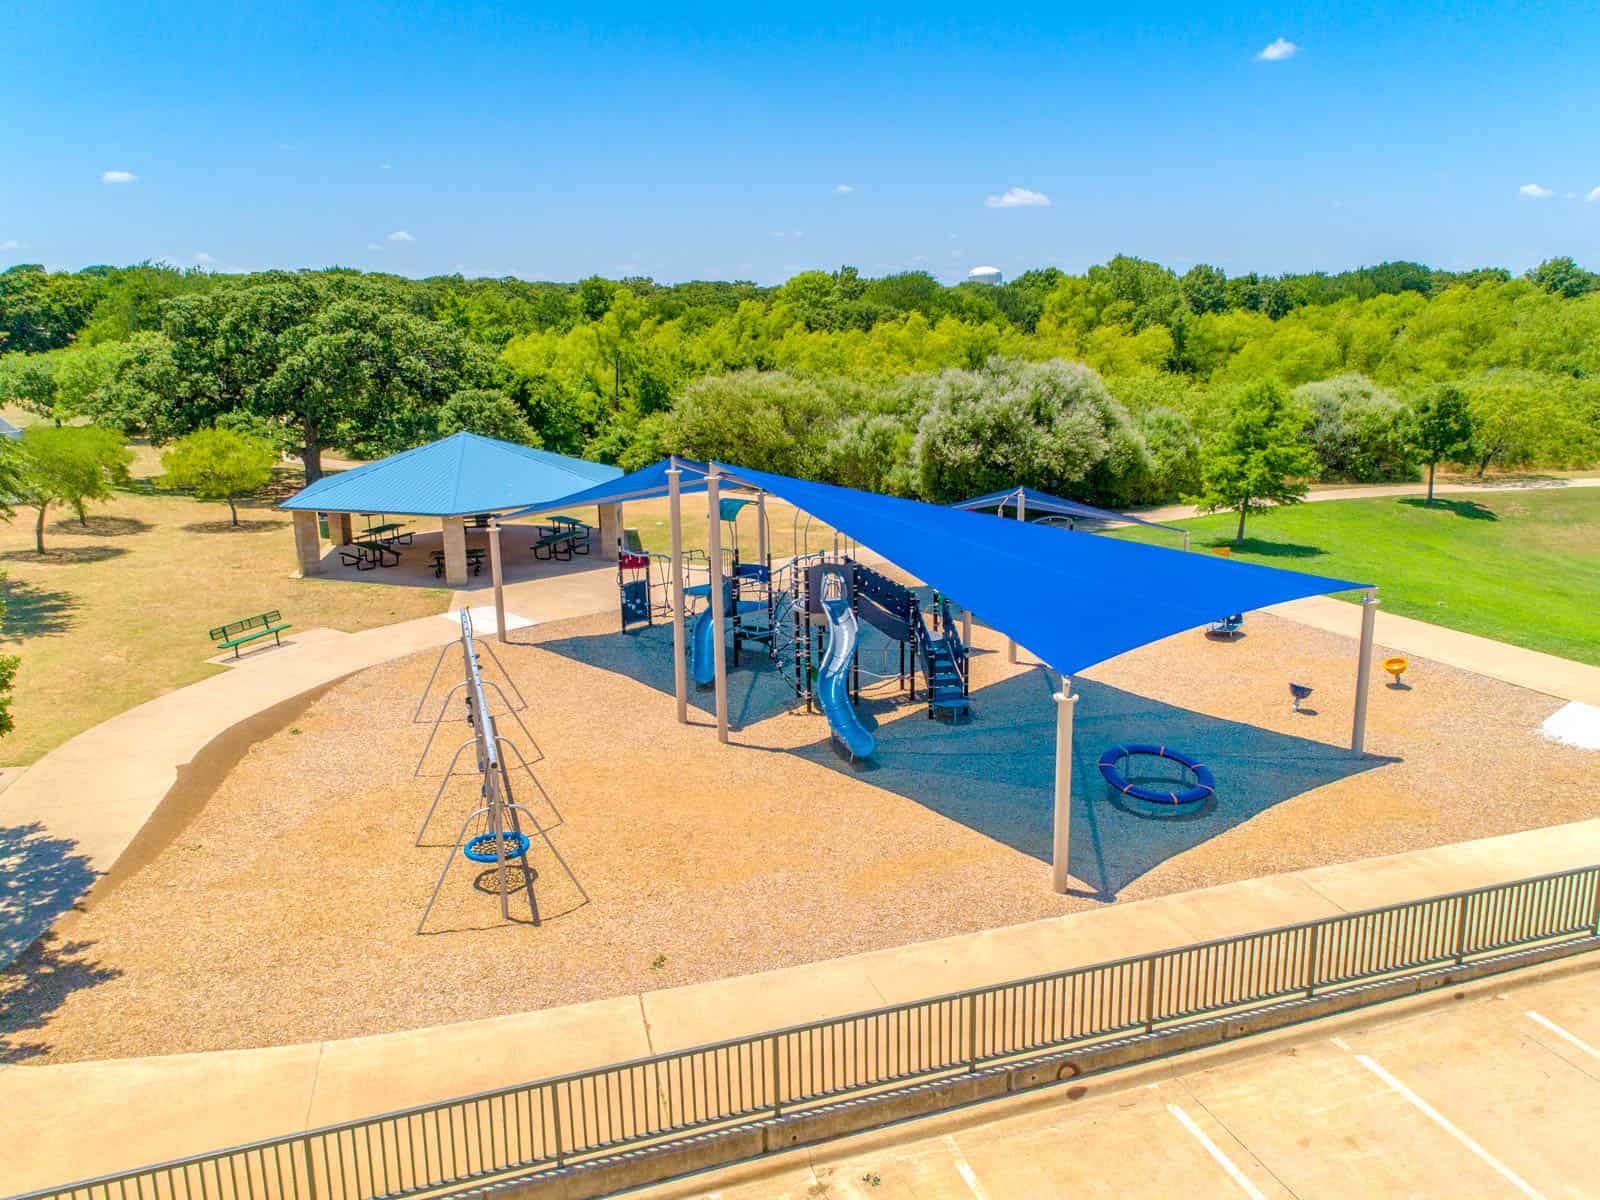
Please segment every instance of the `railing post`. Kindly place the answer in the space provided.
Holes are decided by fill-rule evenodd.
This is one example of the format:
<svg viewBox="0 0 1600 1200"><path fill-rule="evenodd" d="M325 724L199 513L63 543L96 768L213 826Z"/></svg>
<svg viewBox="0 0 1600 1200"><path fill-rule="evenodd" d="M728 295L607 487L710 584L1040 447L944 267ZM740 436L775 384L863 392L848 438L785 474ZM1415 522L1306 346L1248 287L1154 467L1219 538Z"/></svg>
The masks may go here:
<svg viewBox="0 0 1600 1200"><path fill-rule="evenodd" d="M769 1037L770 1054L771 1094L774 1117L781 1117L781 1099L779 1041L778 1037Z"/></svg>
<svg viewBox="0 0 1600 1200"><path fill-rule="evenodd" d="M311 1153L310 1138L305 1138L302 1143L304 1167L306 1178L307 1200L316 1200L317 1194L313 1162Z"/></svg>
<svg viewBox="0 0 1600 1200"><path fill-rule="evenodd" d="M1317 956L1321 924L1313 924L1308 928L1304 966L1305 992L1307 998L1311 997L1314 993L1317 970Z"/></svg>
<svg viewBox="0 0 1600 1200"><path fill-rule="evenodd" d="M553 1085L550 1089L555 1147L555 1161L558 1168L563 1165L564 1153L561 1120L560 1089L559 1085Z"/></svg>
<svg viewBox="0 0 1600 1200"><path fill-rule="evenodd" d="M1157 956L1150 956L1145 963L1145 1029L1147 1033L1152 1032L1155 1021L1156 971Z"/></svg>
<svg viewBox="0 0 1600 1200"><path fill-rule="evenodd" d="M1596 935L1600 937L1600 867L1590 868L1590 872L1593 888L1592 912L1590 924Z"/></svg>
<svg viewBox="0 0 1600 1200"><path fill-rule="evenodd" d="M969 992L967 997L968 1017L968 1050L969 1072L976 1072L978 1060L977 1043L977 992Z"/></svg>
<svg viewBox="0 0 1600 1200"><path fill-rule="evenodd" d="M1467 903L1470 895L1465 893L1457 897L1456 911L1457 931L1456 935L1455 960L1458 965L1464 962L1467 931Z"/></svg>

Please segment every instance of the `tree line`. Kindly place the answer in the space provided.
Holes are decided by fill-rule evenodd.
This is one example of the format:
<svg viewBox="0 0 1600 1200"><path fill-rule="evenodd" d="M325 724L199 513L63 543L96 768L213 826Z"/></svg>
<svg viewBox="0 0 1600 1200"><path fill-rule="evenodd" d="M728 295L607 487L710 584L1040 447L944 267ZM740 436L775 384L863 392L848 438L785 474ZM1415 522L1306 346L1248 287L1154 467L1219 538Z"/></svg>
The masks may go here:
<svg viewBox="0 0 1600 1200"><path fill-rule="evenodd" d="M1283 392L1309 478L1368 480L1412 478L1429 460L1415 433L1424 406L1455 396L1468 429L1444 458L1477 466L1587 465L1600 455L1600 278L1567 259L1552 259L1520 279L1496 269L1454 273L1398 262L1331 275L1231 276L1204 264L1181 273L1122 255L1079 275L1038 269L1002 285L942 285L924 272L865 278L853 269L805 272L771 289L750 283L588 279L570 284L448 277L419 280L342 270L220 275L147 264L64 273L14 266L0 277L0 398L56 423L90 422L162 444L201 429L225 429L301 456L309 480L319 477L324 448L372 457L463 429L635 467L667 451L750 462L824 479L941 500L1016 481L1101 502L1132 504L1201 494L1205 451L1264 384Z"/></svg>

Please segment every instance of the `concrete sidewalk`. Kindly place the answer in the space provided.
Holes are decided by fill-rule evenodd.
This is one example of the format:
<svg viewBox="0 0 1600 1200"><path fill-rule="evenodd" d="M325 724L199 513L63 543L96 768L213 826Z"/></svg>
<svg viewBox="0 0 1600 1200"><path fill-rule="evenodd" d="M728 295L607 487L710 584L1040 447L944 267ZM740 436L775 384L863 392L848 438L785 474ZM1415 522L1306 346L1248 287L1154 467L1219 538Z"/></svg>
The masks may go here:
<svg viewBox="0 0 1600 1200"><path fill-rule="evenodd" d="M1478 483L1437 483L1433 491L1436 496L1467 494L1600 487L1600 477L1578 477L1518 482L1499 482L1488 480ZM1427 495L1426 484L1395 484L1321 487L1312 489L1304 499L1308 502L1318 502ZM1146 520L1163 521L1183 520L1201 515L1195 505L1167 505L1155 508L1128 511Z"/></svg>
<svg viewBox="0 0 1600 1200"><path fill-rule="evenodd" d="M1253 930L1600 862L1600 819L1249 881L776 971L487 1020L326 1043L42 1067L0 1066L0 1155L11 1190L36 1188L526 1081L870 1008Z"/></svg>

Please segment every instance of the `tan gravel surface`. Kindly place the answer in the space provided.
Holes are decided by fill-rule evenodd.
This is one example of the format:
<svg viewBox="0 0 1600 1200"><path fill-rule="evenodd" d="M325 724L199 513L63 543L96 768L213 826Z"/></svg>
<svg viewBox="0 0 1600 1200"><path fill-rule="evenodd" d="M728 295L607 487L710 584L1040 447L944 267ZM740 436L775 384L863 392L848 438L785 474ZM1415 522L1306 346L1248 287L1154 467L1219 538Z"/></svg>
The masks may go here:
<svg viewBox="0 0 1600 1200"><path fill-rule="evenodd" d="M0 976L0 1060L50 1062L263 1045L359 1035L526 1010L799 963L1234 880L1596 816L1600 755L1545 742L1535 729L1561 702L1460 671L1416 661L1399 691L1375 672L1367 760L1347 754L1355 649L1347 640L1258 614L1235 645L1187 633L1122 657L1080 679L1072 867L1079 894L1061 898L1048 891L1053 679L1038 667L1006 665L999 640L979 629L974 723L950 729L885 693L863 706L880 721L877 766L857 773L831 754L822 717L791 713L772 671L730 673L737 745L719 747L703 709L689 728L675 724L667 630L625 639L608 616L520 630L500 653L531 703L524 715L543 751L533 766L542 791L512 780L588 893L587 903L544 844L532 853L543 925L500 919L497 898L474 889L475 869L448 845L476 798L474 778L453 779L421 849L411 843L463 724L444 725L420 777L411 774L428 729L410 720L433 653L374 668L335 685L283 728L253 745L161 853ZM1219 777L1218 804L1198 816L1157 821L1111 805L1093 765L1104 745L1148 738L1204 756ZM445 860L451 870L426 934L413 931ZM1290 712L1289 679L1315 687L1307 716ZM512 722L502 730L529 750Z"/></svg>

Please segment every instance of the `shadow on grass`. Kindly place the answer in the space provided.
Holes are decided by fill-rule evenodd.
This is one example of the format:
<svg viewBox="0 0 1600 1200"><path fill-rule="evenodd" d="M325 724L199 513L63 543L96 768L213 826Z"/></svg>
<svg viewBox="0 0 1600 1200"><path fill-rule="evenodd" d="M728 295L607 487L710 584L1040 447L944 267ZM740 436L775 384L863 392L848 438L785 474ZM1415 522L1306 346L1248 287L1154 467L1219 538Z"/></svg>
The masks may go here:
<svg viewBox="0 0 1600 1200"><path fill-rule="evenodd" d="M1107 901L1160 865L1310 790L1396 760L1354 754L1340 747L1187 710L1079 677L1075 724L1070 871L1092 890L1076 893ZM793 755L862 779L1042 862L1050 861L1053 839L1055 676L1040 668L976 690L972 696L974 720L954 725L924 719L925 705L895 693L893 678L862 700L857 713L877 737L877 750L865 774L841 761L832 748L828 726L821 716L813 716L818 740L795 749L747 748L754 753ZM1111 798L1097 768L1098 755L1109 745L1148 740L1178 747L1210 765L1219 781L1215 804L1174 816L1131 811ZM671 633L662 626L635 635L606 634L541 643L541 648L637 679L670 699L673 689ZM795 695L758 648L742 668L728 671L730 723L738 730L795 707ZM892 675L894 656L869 640L863 633L863 668ZM709 714L712 693L690 689L690 706Z"/></svg>
<svg viewBox="0 0 1600 1200"><path fill-rule="evenodd" d="M0 560L23 563L60 566L98 563L122 556L130 552L123 547L90 545L84 546L47 547L42 555L31 549L18 549L0 553Z"/></svg>
<svg viewBox="0 0 1600 1200"><path fill-rule="evenodd" d="M1205 542L1203 549L1227 548L1234 553L1269 558L1308 558L1326 555L1326 550L1321 547L1294 543L1271 541L1248 536L1236 545L1231 538Z"/></svg>
<svg viewBox="0 0 1600 1200"><path fill-rule="evenodd" d="M3 586L5 608L3 620L0 624L0 633L8 637L28 637L64 633L74 624L75 614L80 606L77 598L68 592L39 587L25 580L7 579Z"/></svg>
<svg viewBox="0 0 1600 1200"><path fill-rule="evenodd" d="M76 853L74 841L49 835L39 824L0 827L0 984L0 1063L22 1062L48 1052L48 1043L17 1036L22 1032L43 1029L49 1017L72 992L113 979L121 972L101 966L86 955L89 943L64 941L47 929L58 917L71 909L96 878L85 855Z"/></svg>
<svg viewBox="0 0 1600 1200"><path fill-rule="evenodd" d="M285 528L286 523L281 521L241 519L237 524L232 523L228 518L217 520L194 522L181 526L182 532L198 534L237 534L256 533Z"/></svg>
<svg viewBox="0 0 1600 1200"><path fill-rule="evenodd" d="M1463 519L1495 521L1499 519L1494 511L1478 501L1453 499L1436 497L1430 505L1425 498L1407 497L1398 500L1399 504L1415 508L1430 508L1446 511Z"/></svg>
<svg viewBox="0 0 1600 1200"><path fill-rule="evenodd" d="M48 527L48 532L81 536L114 537L129 536L148 532L153 526L139 518L103 515L91 515L82 523L75 517L63 517Z"/></svg>

